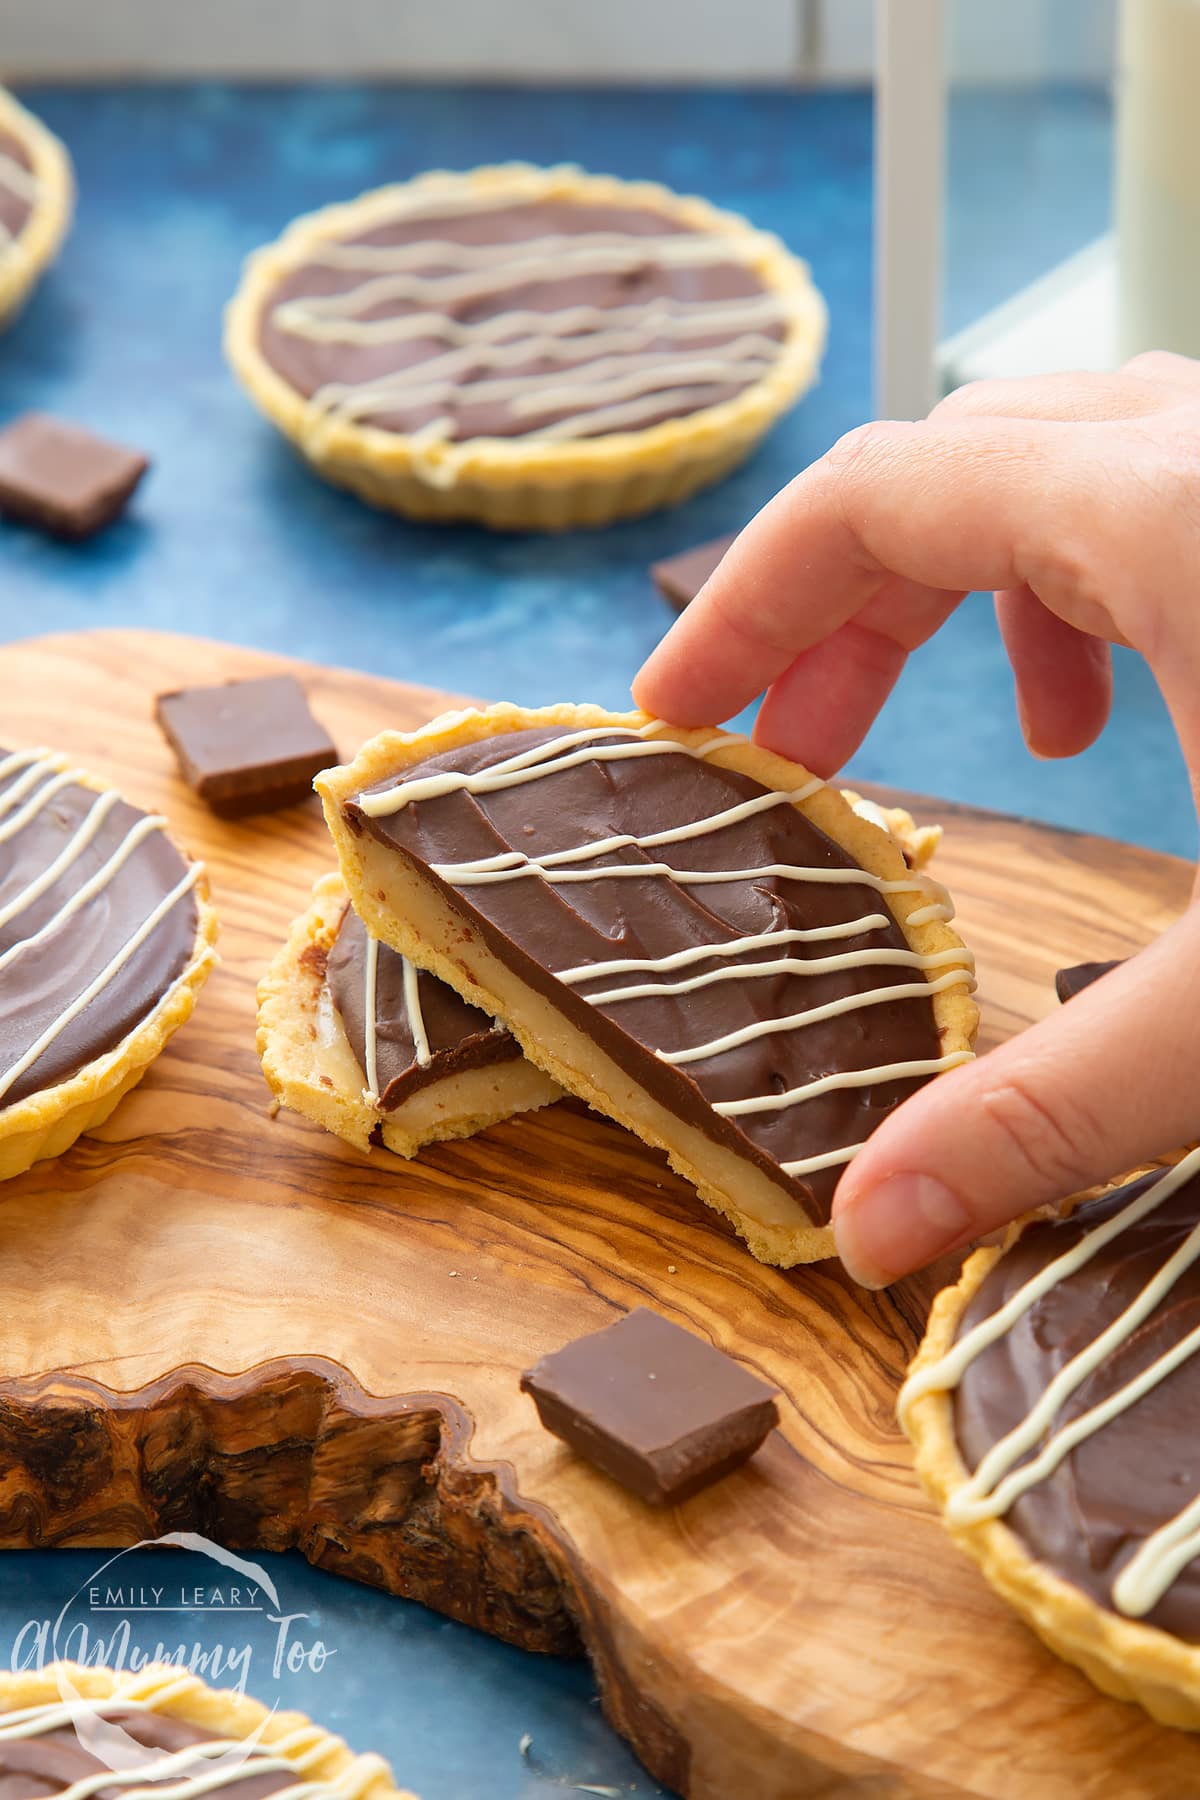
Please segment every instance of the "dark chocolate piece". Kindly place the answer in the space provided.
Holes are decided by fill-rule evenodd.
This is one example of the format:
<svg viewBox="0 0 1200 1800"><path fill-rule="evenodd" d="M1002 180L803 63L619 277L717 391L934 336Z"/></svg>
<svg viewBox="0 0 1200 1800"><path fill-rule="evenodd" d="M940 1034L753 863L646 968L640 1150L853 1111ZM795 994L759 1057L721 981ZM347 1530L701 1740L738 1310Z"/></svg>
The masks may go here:
<svg viewBox="0 0 1200 1800"><path fill-rule="evenodd" d="M405 992L403 957L381 942L376 965L376 1067L382 1111L391 1111L427 1084L473 1069L518 1058L522 1052L511 1034L497 1027L486 1013L462 999L453 988L424 970L416 972L418 1002L431 1060L424 1066L418 1061L416 1041ZM365 1070L365 956L368 934L353 909L348 906L326 961L326 981L360 1068Z"/></svg>
<svg viewBox="0 0 1200 1800"><path fill-rule="evenodd" d="M642 836L710 817L768 793L758 781L682 752L636 759L583 761L547 776L477 795L455 789L377 818L348 803L349 823L417 863L487 946L664 1105L713 1139L753 1161L818 1223L828 1222L839 1165L791 1176L779 1165L858 1144L923 1082L914 1076L811 1093L800 1104L724 1117L713 1105L791 1091L836 1072L938 1059L942 1048L925 977L918 968L875 962L698 984L692 978L731 966L718 952L675 973L598 975L566 987L553 972L621 958L661 958L683 950L779 930L837 927L871 915L887 922L860 932L738 953L737 964L831 958L866 950L909 952L908 942L881 894L865 881L803 881L766 872L776 865L855 871L853 857L791 805L775 805L698 836L640 850L630 844L604 860L706 871L752 870L748 878L691 885L654 875L557 883L517 878L457 887L428 867L516 851L532 858L620 835ZM539 727L461 745L405 770L405 781L444 771L477 771L562 736L562 728ZM767 1019L782 1018L914 984L914 995L858 1004L795 1028L763 1033L699 1060L673 1066L657 1053L686 1051ZM587 996L650 982L669 991L594 1003Z"/></svg>
<svg viewBox="0 0 1200 1800"><path fill-rule="evenodd" d="M145 830L143 812L117 797L59 779L61 760L0 755L0 919L0 993L0 1110L59 1083L120 1044L150 1014L193 957L198 911L192 891L184 892L92 999L13 1081L6 1076L105 970L185 876L188 865L162 829ZM86 885L92 897L69 911L73 899ZM56 878L38 890L52 864L59 866Z"/></svg>
<svg viewBox="0 0 1200 1800"><path fill-rule="evenodd" d="M237 818L291 806L311 795L313 776L337 761L337 752L327 732L312 715L302 689L294 678L284 675L182 690L159 696L155 716L177 756L184 779L219 817Z"/></svg>
<svg viewBox="0 0 1200 1800"><path fill-rule="evenodd" d="M325 389L332 412L391 432L412 433L444 419L446 438L522 437L588 414L572 437L649 427L732 398L762 376L784 335L783 313L752 268L734 260L670 260L655 246L664 240L713 239L649 208L556 198L482 206L439 216L398 209L396 217L344 240L365 250L361 259L319 260L285 273L261 309L260 346L266 361L291 388L308 398ZM427 245L370 304L371 323L420 317L450 321L407 335L389 335L385 324L365 340L351 329L361 316L357 297L333 312L334 296L359 294L367 282L388 276L386 248ZM602 248L582 265L561 247L530 252L530 240L571 238L581 233L601 238ZM511 274L472 255L488 245L512 246ZM536 314L550 314L551 347L529 325ZM488 326L504 314L517 315L507 329ZM441 363L428 380L420 374L425 362ZM410 399L397 379L411 369ZM594 353L578 355L591 336L599 338ZM591 323L591 308L615 315ZM750 337L750 352L733 352Z"/></svg>
<svg viewBox="0 0 1200 1800"><path fill-rule="evenodd" d="M610 1326L575 1340L544 1358L521 1376L521 1388L534 1398L543 1426L640 1498L660 1505L683 1501L744 1463L779 1422L774 1390L720 1350L649 1309L637 1308Z"/></svg>
<svg viewBox="0 0 1200 1800"><path fill-rule="evenodd" d="M701 590L724 556L738 534L734 532L650 565L650 575L660 594L677 610L682 612Z"/></svg>
<svg viewBox="0 0 1200 1800"><path fill-rule="evenodd" d="M100 437L82 427L31 411L0 430L0 513L58 536L76 539L90 536L112 522L125 506L149 465L144 454Z"/></svg>
<svg viewBox="0 0 1200 1800"><path fill-rule="evenodd" d="M1104 1607L1112 1609L1112 1582L1142 1542L1200 1492L1200 1358L1193 1357L1068 1453L1054 1471L1015 1501L1003 1518L1031 1553ZM1016 1426L1062 1367L1103 1332L1130 1304L1200 1221L1200 1181L1197 1176L1098 1250L1082 1268L1053 1285L1014 1326L969 1364L953 1397L956 1434L965 1462L974 1470L989 1448ZM1001 1309L1025 1283L1159 1179L1152 1174L1087 1204L1063 1220L1035 1224L993 1266L965 1311L958 1336ZM1145 1321L1076 1389L1055 1417L1056 1430L1100 1403L1200 1326L1200 1262L1192 1262ZM1144 1620L1191 1642L1200 1642L1200 1557L1184 1568Z"/></svg>
<svg viewBox="0 0 1200 1800"><path fill-rule="evenodd" d="M30 1735L6 1736L4 1714L0 1711L0 1800L35 1800L60 1795L76 1783L96 1778L109 1766L85 1747L73 1725L56 1726ZM259 1800L297 1784L302 1779L301 1770L264 1769L261 1773L245 1773L246 1764L228 1764L228 1779L218 1780L206 1795L199 1786L201 1777L212 1772L208 1762L177 1770L157 1781L142 1778L138 1785L151 1794L161 1785L185 1786L196 1781L196 1800L211 1800L211 1794L227 1791L238 1800ZM219 1734L163 1712L105 1710L104 1717L113 1719L127 1736L150 1749L170 1753L216 1740ZM128 1772L96 1790L96 1800L118 1800L130 1790ZM56 1701L46 1714L62 1712Z"/></svg>
<svg viewBox="0 0 1200 1800"><path fill-rule="evenodd" d="M1094 982L1120 965L1122 958L1109 961L1086 962L1059 970L1055 977L1056 991L1059 1001L1065 1003Z"/></svg>

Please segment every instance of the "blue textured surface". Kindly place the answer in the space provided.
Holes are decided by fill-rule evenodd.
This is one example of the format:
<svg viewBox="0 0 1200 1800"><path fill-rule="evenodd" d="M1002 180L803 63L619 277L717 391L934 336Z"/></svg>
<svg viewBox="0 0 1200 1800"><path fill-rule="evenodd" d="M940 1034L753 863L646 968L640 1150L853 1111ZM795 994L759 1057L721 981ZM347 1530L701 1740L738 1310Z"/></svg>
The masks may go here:
<svg viewBox="0 0 1200 1800"><path fill-rule="evenodd" d="M632 672L671 618L646 581L647 562L739 525L793 473L870 412L870 101L862 94L524 92L204 87L35 91L26 96L71 146L82 187L77 229L33 305L0 346L0 415L46 407L146 448L156 463L129 517L91 545L67 548L13 527L0 531L0 638L113 623L185 630L525 703L579 696L622 704ZM418 528L375 513L315 481L240 395L219 355L220 313L245 255L297 213L432 165L459 167L515 156L657 178L743 211L808 257L831 307L832 333L822 383L739 475L672 514L554 541ZM642 1796L659 1792L600 1721L585 1668L525 1657L425 1611L270 1557L290 1610L315 1613L336 1657L321 1675L287 1677L281 1697L392 1757L398 1774L429 1800L516 1800L589 1782ZM857 774L1192 853L1195 833L1190 796L1168 719L1142 665L1121 658L1116 719L1099 747L1068 765L1036 765L1020 746L1007 671L987 605L976 596L913 663L855 765ZM1099 95L975 94L955 107L946 324L957 327L1104 228L1108 204L1107 108ZM55 1611L90 1570L88 1556L7 1556L0 1571L0 1666L25 1619Z"/></svg>

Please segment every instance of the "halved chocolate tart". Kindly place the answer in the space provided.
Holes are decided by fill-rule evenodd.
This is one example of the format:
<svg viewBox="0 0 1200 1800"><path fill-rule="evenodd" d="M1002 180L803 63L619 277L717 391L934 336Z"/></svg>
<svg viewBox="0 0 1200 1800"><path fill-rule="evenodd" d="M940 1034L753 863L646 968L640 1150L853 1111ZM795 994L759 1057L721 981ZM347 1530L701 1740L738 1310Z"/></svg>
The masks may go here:
<svg viewBox="0 0 1200 1800"><path fill-rule="evenodd" d="M830 1206L836 1178L878 1123L922 1081L969 1058L976 1018L968 953L947 923L951 910L944 888L908 866L894 840L809 772L727 733L680 730L643 716L570 705L531 711L504 706L448 715L414 734L385 734L367 744L353 763L317 778L353 905L373 933L507 1025L529 1058L562 1085L658 1147L744 1237L758 1258L785 1265L833 1254Z"/></svg>
<svg viewBox="0 0 1200 1800"><path fill-rule="evenodd" d="M269 1087L284 1104L366 1151L376 1141L403 1157L411 1157L425 1143L471 1135L495 1122L560 1099L562 1090L542 1070L525 1059L511 1034L441 981L369 935L352 909L341 876L332 873L315 884L311 905L296 922L258 989L258 1050Z"/></svg>
<svg viewBox="0 0 1200 1800"><path fill-rule="evenodd" d="M513 164L461 173L434 172L299 219L250 261L227 315L226 354L254 400L324 477L379 505L425 519L472 519L504 529L554 529L598 524L677 501L735 467L813 379L825 334L825 310L803 263L743 219L654 184Z"/></svg>
<svg viewBox="0 0 1200 1800"><path fill-rule="evenodd" d="M169 838L164 817L144 813L61 754L38 749L0 754L0 1179L20 1173L38 1159L59 1155L82 1133L104 1121L187 1018L215 960L216 925L202 865L188 861Z"/></svg>
<svg viewBox="0 0 1200 1800"><path fill-rule="evenodd" d="M54 259L69 226L73 200L73 181L69 157L61 141L7 91L0 87L0 328L15 316L47 265Z"/></svg>

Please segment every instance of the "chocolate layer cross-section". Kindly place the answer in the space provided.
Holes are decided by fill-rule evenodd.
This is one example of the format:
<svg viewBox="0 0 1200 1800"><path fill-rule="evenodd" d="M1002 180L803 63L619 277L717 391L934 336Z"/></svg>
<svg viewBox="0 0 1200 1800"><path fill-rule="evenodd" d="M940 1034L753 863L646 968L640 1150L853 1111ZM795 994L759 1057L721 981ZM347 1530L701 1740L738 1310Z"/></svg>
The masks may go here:
<svg viewBox="0 0 1200 1800"><path fill-rule="evenodd" d="M203 1800L214 1793L252 1800L294 1789L308 1800L413 1800L396 1789L386 1762L374 1754L355 1756L340 1739L320 1729L300 1714L272 1711L240 1693L212 1689L178 1667L152 1664L135 1674L59 1662L33 1673L0 1676L0 1795L5 1800L40 1800L66 1794L108 1800L144 1792L169 1794L173 1800Z"/></svg>
<svg viewBox="0 0 1200 1800"><path fill-rule="evenodd" d="M1172 1722L1200 1726L1200 1361L1200 1150L1082 1204L1064 1218L1028 1224L1006 1249L976 1252L957 1287L939 1297L923 1347L900 1399L901 1416L918 1447L918 1465L956 1537L1060 1653L1078 1661L1111 1691L1126 1691ZM1187 1713L1166 1699L1176 1681L1189 1698ZM1163 1632L1192 1648L1165 1647Z"/></svg>
<svg viewBox="0 0 1200 1800"><path fill-rule="evenodd" d="M114 520L125 507L149 465L143 453L101 437L83 427L31 411L0 430L0 513L63 538L88 538Z"/></svg>
<svg viewBox="0 0 1200 1800"><path fill-rule="evenodd" d="M637 1308L610 1326L576 1340L543 1358L520 1378L522 1390L533 1396L543 1425L604 1472L644 1499L657 1504L679 1503L745 1463L779 1421L774 1390L720 1350L648 1308Z"/></svg>
<svg viewBox="0 0 1200 1800"><path fill-rule="evenodd" d="M828 1216L836 1176L874 1128L920 1081L967 1058L974 1018L966 951L948 927L945 890L906 867L893 842L821 782L729 735L676 732L653 721L586 708L497 709L449 717L413 737L386 736L319 782L353 901L373 931L506 1021L528 1056L574 1092L662 1147L765 1259L789 1262L829 1253Z"/></svg>
<svg viewBox="0 0 1200 1800"><path fill-rule="evenodd" d="M559 1099L562 1090L541 1070L526 1060L510 1033L444 983L369 935L350 905L341 878L333 874L317 882L309 908L295 923L259 987L258 1046L268 1084L282 1102L365 1150L374 1141L407 1158L425 1143L470 1135L512 1115Z"/></svg>
<svg viewBox="0 0 1200 1800"><path fill-rule="evenodd" d="M156 716L177 757L185 780L219 817L237 818L288 807L310 796L314 775L337 758L330 735L312 714L303 690L293 677L285 675L237 681L162 694L156 702Z"/></svg>
<svg viewBox="0 0 1200 1800"><path fill-rule="evenodd" d="M56 1154L114 1104L191 1010L194 995L211 967L215 922L205 901L202 866L186 861L166 834L166 819L141 812L60 755L31 749L0 756L0 1176L17 1172L37 1156Z"/></svg>

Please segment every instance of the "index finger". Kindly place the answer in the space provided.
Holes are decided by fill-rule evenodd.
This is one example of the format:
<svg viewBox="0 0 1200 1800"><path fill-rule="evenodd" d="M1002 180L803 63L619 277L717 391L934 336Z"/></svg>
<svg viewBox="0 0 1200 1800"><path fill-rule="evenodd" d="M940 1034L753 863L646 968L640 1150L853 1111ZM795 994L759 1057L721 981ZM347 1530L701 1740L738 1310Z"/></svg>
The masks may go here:
<svg viewBox="0 0 1200 1800"><path fill-rule="evenodd" d="M1104 490L1111 480L1092 436L1100 427L988 417L907 423L879 422L852 433L773 498L736 540L707 584L645 663L633 686L637 702L649 712L690 726L718 722L733 715L779 677L800 656L879 600L870 629L907 648L904 600L916 591L960 595L975 588L1008 589L1036 583L1040 559L1070 531L1070 496Z"/></svg>

